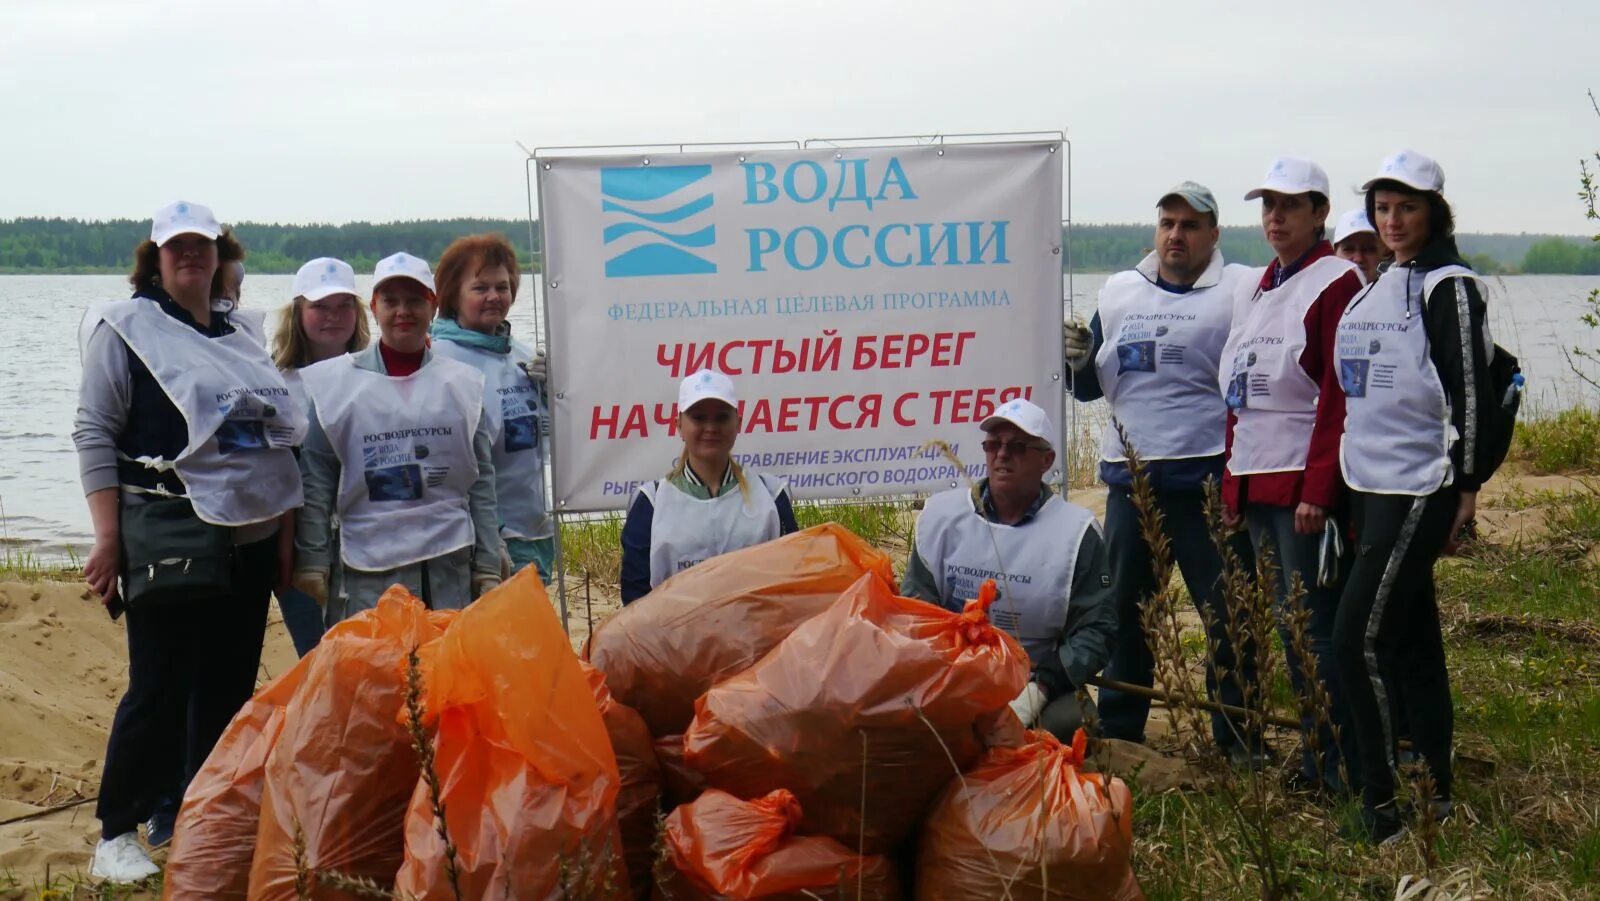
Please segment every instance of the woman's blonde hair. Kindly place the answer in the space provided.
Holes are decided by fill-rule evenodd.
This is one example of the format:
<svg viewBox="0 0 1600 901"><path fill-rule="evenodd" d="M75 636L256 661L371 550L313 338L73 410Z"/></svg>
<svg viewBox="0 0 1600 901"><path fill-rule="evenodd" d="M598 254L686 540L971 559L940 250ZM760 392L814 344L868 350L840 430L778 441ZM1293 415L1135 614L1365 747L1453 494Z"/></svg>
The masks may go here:
<svg viewBox="0 0 1600 901"><path fill-rule="evenodd" d="M743 497L747 503L750 499L750 493L746 475L741 465L730 456L729 465ZM687 453L680 456L666 478L670 481L683 475L687 467ZM721 485L719 484L713 488L713 492L720 492Z"/></svg>
<svg viewBox="0 0 1600 901"><path fill-rule="evenodd" d="M303 309L308 302L304 296L297 296L288 304L280 308L277 325L274 335L272 357L279 370L299 369L312 363L310 342L304 331L302 319ZM364 349L370 343L370 328L365 310L358 301L354 306L356 314L355 327L351 338L346 347L347 353Z"/></svg>

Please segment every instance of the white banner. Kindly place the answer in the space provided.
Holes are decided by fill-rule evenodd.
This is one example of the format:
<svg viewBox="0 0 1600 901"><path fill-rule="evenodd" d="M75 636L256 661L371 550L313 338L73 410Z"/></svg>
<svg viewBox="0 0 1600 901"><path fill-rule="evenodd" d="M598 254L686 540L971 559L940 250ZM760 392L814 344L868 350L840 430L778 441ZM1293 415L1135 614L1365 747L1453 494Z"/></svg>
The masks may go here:
<svg viewBox="0 0 1600 901"><path fill-rule="evenodd" d="M984 472L978 425L996 406L1014 397L1030 397L1061 422L1061 151L1056 142L546 158L538 162L550 350L555 509L569 511L621 509L639 482L664 476L683 446L676 433L676 398L680 378L703 367L726 372L736 385L743 419L734 455L749 468L786 476L798 497L839 498L935 491ZM948 442L965 465L963 474L927 442Z"/></svg>

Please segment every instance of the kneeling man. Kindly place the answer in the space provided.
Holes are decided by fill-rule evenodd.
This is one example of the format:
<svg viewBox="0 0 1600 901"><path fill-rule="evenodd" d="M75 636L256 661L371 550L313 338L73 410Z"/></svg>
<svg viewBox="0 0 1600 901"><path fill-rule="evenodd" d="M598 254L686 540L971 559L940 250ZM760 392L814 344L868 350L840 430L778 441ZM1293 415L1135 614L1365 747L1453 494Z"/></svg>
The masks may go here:
<svg viewBox="0 0 1600 901"><path fill-rule="evenodd" d="M1116 633L1116 608L1100 526L1090 511L1057 495L1042 479L1057 459L1048 437L1054 433L1046 412L1029 401L1017 400L1005 404L981 424L988 476L972 489L951 489L929 498L917 522L901 593L959 611L986 579L993 579L1001 588L1000 598L990 609L991 620L1018 639L1034 664L1030 684L1012 705L1025 726L1044 728L1067 742L1086 717L1075 691L1107 664Z"/></svg>

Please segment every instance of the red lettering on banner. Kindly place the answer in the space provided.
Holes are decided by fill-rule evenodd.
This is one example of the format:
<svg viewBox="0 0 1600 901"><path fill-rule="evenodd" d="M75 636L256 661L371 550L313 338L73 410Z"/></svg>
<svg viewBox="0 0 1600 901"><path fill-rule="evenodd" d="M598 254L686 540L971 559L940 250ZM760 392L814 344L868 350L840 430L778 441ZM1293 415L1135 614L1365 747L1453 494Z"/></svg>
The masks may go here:
<svg viewBox="0 0 1600 901"><path fill-rule="evenodd" d="M896 424L903 427L913 427L917 425L916 421L903 415L903 408L907 402L915 400L920 396L918 392L910 392L897 398L893 407L893 417Z"/></svg>
<svg viewBox="0 0 1600 901"><path fill-rule="evenodd" d="M875 394L862 396L859 403L860 413L854 428L878 428L882 404L882 395Z"/></svg>
<svg viewBox="0 0 1600 901"><path fill-rule="evenodd" d="M828 422L835 430L849 430L853 427L848 419L840 420L839 415L839 407L854 398L846 395L833 398L828 408Z"/></svg>

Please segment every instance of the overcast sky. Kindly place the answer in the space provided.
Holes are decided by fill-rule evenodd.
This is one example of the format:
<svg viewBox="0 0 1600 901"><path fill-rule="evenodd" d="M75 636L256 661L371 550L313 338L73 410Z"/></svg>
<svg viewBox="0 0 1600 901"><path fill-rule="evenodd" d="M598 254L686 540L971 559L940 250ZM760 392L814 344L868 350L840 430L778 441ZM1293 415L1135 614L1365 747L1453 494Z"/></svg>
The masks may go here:
<svg viewBox="0 0 1600 901"><path fill-rule="evenodd" d="M996 0L635 2L631 0L169 2L152 0L0 0L0 216L143 217L178 196L211 204L225 221L333 222L457 216L523 217L527 209L523 158L514 141L536 146L1066 129L1073 143L1073 214L1079 222L1150 221L1154 200L1172 183L1191 177L1215 188L1226 224L1256 223L1257 205L1241 199L1278 153L1312 157L1331 174L1335 212L1357 205L1353 191L1391 150L1408 147L1439 159L1463 231L1586 231L1575 195L1578 159L1600 148L1600 124L1584 92L1600 88L1600 0L1312 2L1011 2Z"/></svg>

